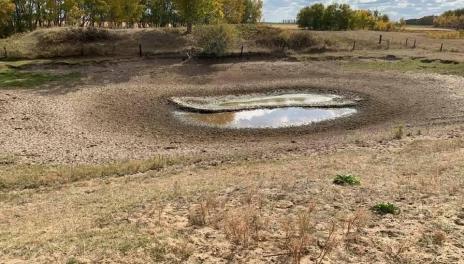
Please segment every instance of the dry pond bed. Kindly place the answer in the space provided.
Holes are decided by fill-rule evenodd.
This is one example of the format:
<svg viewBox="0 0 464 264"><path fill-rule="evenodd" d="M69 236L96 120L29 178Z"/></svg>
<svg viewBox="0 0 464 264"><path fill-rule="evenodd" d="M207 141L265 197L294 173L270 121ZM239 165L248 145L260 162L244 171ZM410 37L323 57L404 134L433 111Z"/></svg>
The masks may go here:
<svg viewBox="0 0 464 264"><path fill-rule="evenodd" d="M71 86L62 84L30 90L0 89L0 180L17 173L34 176L37 184L26 189L15 187L0 190L0 262L12 263L285 263L300 261L304 263L460 263L464 251L463 162L464 81L462 77L420 73L398 73L348 69L333 61L301 62L279 60L206 64L168 60L127 60L123 62L52 67L60 71L78 71L82 79ZM225 129L185 124L172 115L179 107L171 103L170 98L214 96L216 105L227 95L273 94L277 91L295 94L304 93L329 94L331 104L339 95L353 101L333 109L355 108L360 111L354 115L315 125L269 129ZM334 185L336 175L360 179L359 185ZM260 105L260 109L221 109L220 114L237 111L276 110ZM169 157L183 162L161 163L154 156ZM304 110L302 105L284 106ZM318 105L310 105L318 109L328 109ZM60 172L70 178L63 181ZM390 210L395 214L378 214Z"/></svg>

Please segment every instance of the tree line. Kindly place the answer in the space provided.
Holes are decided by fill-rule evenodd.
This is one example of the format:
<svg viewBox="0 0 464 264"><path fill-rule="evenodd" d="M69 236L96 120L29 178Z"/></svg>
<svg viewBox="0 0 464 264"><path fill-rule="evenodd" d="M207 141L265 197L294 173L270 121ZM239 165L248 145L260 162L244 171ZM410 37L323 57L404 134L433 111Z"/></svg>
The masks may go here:
<svg viewBox="0 0 464 264"><path fill-rule="evenodd" d="M17 32L31 31L40 27L68 26L109 27L113 28L130 27L155 27L186 25L190 33L194 24L218 23L222 22L235 24L240 23L255 23L261 21L263 0L0 0L0 37L4 37Z"/></svg>
<svg viewBox="0 0 464 264"><path fill-rule="evenodd" d="M434 24L434 20L438 17L431 15L433 16L425 16L421 18L415 19L409 19L405 20L406 25L414 25L429 26L433 26Z"/></svg>
<svg viewBox="0 0 464 264"><path fill-rule="evenodd" d="M435 18L433 22L435 26L440 27L454 28L455 29L460 30L464 29L464 7L463 9L459 9L447 11L445 12L441 15Z"/></svg>
<svg viewBox="0 0 464 264"><path fill-rule="evenodd" d="M348 30L359 29L380 30L387 31L395 29L395 24L390 22L390 18L388 16L377 11L365 10L354 10L347 4L334 4L326 6L322 4L313 4L315 5L305 7L301 9L297 16L297 23L300 27L315 30Z"/></svg>

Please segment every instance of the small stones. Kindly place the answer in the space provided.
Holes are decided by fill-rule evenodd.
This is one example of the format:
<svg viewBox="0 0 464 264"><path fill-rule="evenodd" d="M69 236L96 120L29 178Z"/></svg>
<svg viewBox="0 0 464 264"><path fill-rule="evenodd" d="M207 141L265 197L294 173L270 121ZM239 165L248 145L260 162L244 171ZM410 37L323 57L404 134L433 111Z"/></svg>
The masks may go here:
<svg viewBox="0 0 464 264"><path fill-rule="evenodd" d="M464 219L461 219L459 218L454 221L455 224L460 226L464 226Z"/></svg>
<svg viewBox="0 0 464 264"><path fill-rule="evenodd" d="M286 200L279 200L278 202L277 200L275 207L281 209L285 209L292 208L294 205L294 203L290 201Z"/></svg>

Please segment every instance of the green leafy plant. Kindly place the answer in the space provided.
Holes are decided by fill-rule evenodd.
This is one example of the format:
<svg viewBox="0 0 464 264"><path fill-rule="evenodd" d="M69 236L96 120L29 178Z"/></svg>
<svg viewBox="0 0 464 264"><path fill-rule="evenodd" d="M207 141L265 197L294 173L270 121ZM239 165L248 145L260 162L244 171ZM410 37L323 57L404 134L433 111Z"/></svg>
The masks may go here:
<svg viewBox="0 0 464 264"><path fill-rule="evenodd" d="M349 174L344 175L340 174L336 176L333 182L334 184L346 186L347 185L353 186L356 185L360 185L360 181L359 177Z"/></svg>
<svg viewBox="0 0 464 264"><path fill-rule="evenodd" d="M393 214L395 215L400 213L400 209L398 207L391 203L379 203L372 207L372 211L378 214L383 215L389 214Z"/></svg>

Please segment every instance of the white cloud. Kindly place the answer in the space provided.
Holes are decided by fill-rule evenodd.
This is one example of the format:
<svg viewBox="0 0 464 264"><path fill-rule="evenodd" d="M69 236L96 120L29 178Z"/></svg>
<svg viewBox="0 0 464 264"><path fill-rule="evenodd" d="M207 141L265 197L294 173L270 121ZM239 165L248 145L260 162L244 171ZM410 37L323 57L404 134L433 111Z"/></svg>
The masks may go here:
<svg viewBox="0 0 464 264"><path fill-rule="evenodd" d="M264 17L267 22L279 22L285 19L295 19L298 12L302 7L316 3L321 3L328 4L337 2L338 3L345 3L349 4L354 8L377 10L389 15L396 20L402 17L407 18L416 18L428 15L438 15L447 10L460 8L464 8L464 0L342 0L338 1L328 0L319 1L315 0L264 0Z"/></svg>

